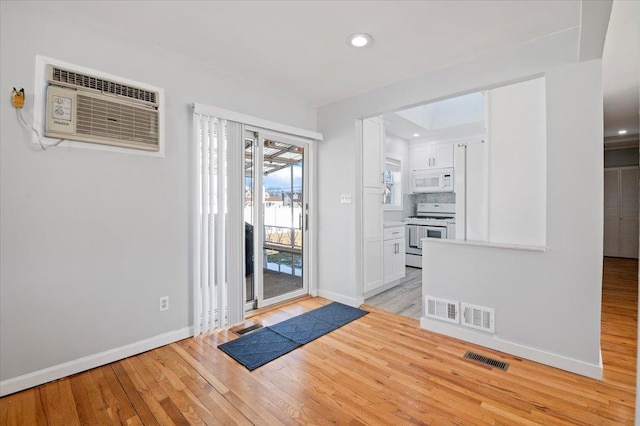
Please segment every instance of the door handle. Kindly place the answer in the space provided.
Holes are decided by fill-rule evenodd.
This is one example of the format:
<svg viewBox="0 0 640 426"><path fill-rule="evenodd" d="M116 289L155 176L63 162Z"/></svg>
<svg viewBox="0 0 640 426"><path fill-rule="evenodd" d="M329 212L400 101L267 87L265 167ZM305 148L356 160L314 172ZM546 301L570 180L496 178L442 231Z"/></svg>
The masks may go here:
<svg viewBox="0 0 640 426"><path fill-rule="evenodd" d="M381 174L381 183L383 184L385 183L384 176L385 173L383 171Z"/></svg>
<svg viewBox="0 0 640 426"><path fill-rule="evenodd" d="M431 167L431 163L432 159L430 157L429 159L429 167Z"/></svg>
<svg viewBox="0 0 640 426"><path fill-rule="evenodd" d="M433 165L435 168L436 164L436 159L434 156L433 161Z"/></svg>

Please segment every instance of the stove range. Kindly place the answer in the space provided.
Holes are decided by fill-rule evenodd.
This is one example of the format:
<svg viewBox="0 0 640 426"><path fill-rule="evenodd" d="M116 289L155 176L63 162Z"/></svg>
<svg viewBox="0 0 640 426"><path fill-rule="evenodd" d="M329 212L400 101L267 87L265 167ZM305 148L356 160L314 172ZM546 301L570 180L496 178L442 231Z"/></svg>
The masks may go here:
<svg viewBox="0 0 640 426"><path fill-rule="evenodd" d="M409 217L405 220L407 224L418 225L447 226L447 224L451 224L455 223L455 203L419 203L417 207L417 215Z"/></svg>
<svg viewBox="0 0 640 426"><path fill-rule="evenodd" d="M427 238L450 239L455 239L455 203L419 203L417 207L416 215L406 219L405 257L406 265L416 267L422 267L422 239Z"/></svg>

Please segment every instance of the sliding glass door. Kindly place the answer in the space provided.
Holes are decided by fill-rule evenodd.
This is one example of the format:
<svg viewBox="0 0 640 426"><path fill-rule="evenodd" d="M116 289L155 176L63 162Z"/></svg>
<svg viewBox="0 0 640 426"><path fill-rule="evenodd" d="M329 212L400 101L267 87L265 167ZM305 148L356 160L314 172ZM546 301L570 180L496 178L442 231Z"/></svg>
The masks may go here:
<svg viewBox="0 0 640 426"><path fill-rule="evenodd" d="M245 174L244 180L245 262L246 295L245 308L249 310L266 306L308 294L307 253L306 243L308 239L308 169L305 165L308 149L307 142L255 129L246 131L244 148Z"/></svg>

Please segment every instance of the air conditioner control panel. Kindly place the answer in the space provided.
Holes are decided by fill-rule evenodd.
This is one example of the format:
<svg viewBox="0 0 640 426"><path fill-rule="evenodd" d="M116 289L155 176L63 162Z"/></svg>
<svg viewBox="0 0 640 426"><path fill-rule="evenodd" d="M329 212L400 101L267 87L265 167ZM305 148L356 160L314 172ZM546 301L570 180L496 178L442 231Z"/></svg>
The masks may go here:
<svg viewBox="0 0 640 426"><path fill-rule="evenodd" d="M46 124L45 129L45 136L59 137L66 134L76 134L76 113L77 99L75 90L50 85L47 89Z"/></svg>

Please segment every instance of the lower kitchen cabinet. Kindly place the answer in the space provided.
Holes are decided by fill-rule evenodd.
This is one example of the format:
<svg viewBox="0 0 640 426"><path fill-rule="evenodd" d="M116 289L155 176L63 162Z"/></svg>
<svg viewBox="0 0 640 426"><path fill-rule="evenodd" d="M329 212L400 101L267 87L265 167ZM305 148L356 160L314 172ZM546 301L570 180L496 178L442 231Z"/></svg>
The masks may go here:
<svg viewBox="0 0 640 426"><path fill-rule="evenodd" d="M384 284L391 282L404 277L405 275L405 247L404 228L402 227L385 228L384 253L384 263L383 268ZM397 236L401 234L401 238Z"/></svg>

